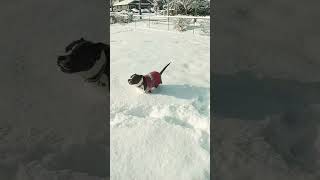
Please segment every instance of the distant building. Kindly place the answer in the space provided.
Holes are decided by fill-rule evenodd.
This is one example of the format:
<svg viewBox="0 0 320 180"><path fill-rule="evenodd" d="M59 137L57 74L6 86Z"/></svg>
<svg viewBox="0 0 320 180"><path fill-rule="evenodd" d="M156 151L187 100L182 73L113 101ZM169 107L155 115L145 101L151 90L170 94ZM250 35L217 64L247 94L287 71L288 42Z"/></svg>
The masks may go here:
<svg viewBox="0 0 320 180"><path fill-rule="evenodd" d="M119 11L132 9L134 8L139 9L139 0L116 0L113 4L113 10L115 11ZM152 8L152 3L148 0L141 0L141 9L148 9Z"/></svg>

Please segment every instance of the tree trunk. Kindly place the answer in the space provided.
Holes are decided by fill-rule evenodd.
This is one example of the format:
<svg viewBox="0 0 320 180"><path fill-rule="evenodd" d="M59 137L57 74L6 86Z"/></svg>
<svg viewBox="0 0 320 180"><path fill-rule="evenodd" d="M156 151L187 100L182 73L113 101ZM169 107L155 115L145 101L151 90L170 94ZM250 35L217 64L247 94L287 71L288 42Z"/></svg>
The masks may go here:
<svg viewBox="0 0 320 180"><path fill-rule="evenodd" d="M139 15L141 15L142 15L141 8L141 1L143 0L139 0ZM140 20L141 19L143 18L140 16Z"/></svg>
<svg viewBox="0 0 320 180"><path fill-rule="evenodd" d="M113 0L110 0L111 11L113 12Z"/></svg>

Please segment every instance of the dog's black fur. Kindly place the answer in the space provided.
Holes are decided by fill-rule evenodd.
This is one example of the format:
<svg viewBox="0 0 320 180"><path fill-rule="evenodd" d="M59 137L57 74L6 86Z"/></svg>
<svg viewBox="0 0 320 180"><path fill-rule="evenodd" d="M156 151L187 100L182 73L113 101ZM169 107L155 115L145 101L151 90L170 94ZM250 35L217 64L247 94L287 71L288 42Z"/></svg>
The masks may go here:
<svg viewBox="0 0 320 180"><path fill-rule="evenodd" d="M69 73L74 73L88 71L93 67L100 58L102 52L104 52L105 57L106 61L102 66L98 73L91 77L86 79L87 82L96 82L100 85L104 86L105 84L99 81L104 73L108 78L108 85L110 91L110 59L110 46L101 42L95 43L85 40L82 37L81 39L74 41L68 45L65 49L66 53L70 51L72 52L67 55L63 55L58 57L57 63L60 68L62 72Z"/></svg>

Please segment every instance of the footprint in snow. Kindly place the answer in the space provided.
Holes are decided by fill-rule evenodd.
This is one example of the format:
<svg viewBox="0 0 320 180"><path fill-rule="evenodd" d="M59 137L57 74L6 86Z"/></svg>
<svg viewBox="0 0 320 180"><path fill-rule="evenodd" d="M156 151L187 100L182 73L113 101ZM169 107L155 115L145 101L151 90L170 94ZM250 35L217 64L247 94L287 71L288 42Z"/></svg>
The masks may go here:
<svg viewBox="0 0 320 180"><path fill-rule="evenodd" d="M207 97L199 96L196 100L192 102L193 107L202 115L208 116L209 114L209 97Z"/></svg>
<svg viewBox="0 0 320 180"><path fill-rule="evenodd" d="M166 116L165 118L164 116L164 119L167 123L180 126L186 128L193 128L190 124L183 121L175 117Z"/></svg>

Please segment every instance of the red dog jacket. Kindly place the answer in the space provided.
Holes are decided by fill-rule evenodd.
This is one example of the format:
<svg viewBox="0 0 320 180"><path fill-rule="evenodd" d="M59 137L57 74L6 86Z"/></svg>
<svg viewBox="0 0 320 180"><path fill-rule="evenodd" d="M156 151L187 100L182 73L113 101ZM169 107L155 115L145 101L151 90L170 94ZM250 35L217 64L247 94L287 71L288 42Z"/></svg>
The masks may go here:
<svg viewBox="0 0 320 180"><path fill-rule="evenodd" d="M150 90L154 87L158 87L159 84L162 84L161 75L159 72L153 71L146 75L144 75L146 82L146 87L145 91L147 92L152 91Z"/></svg>

